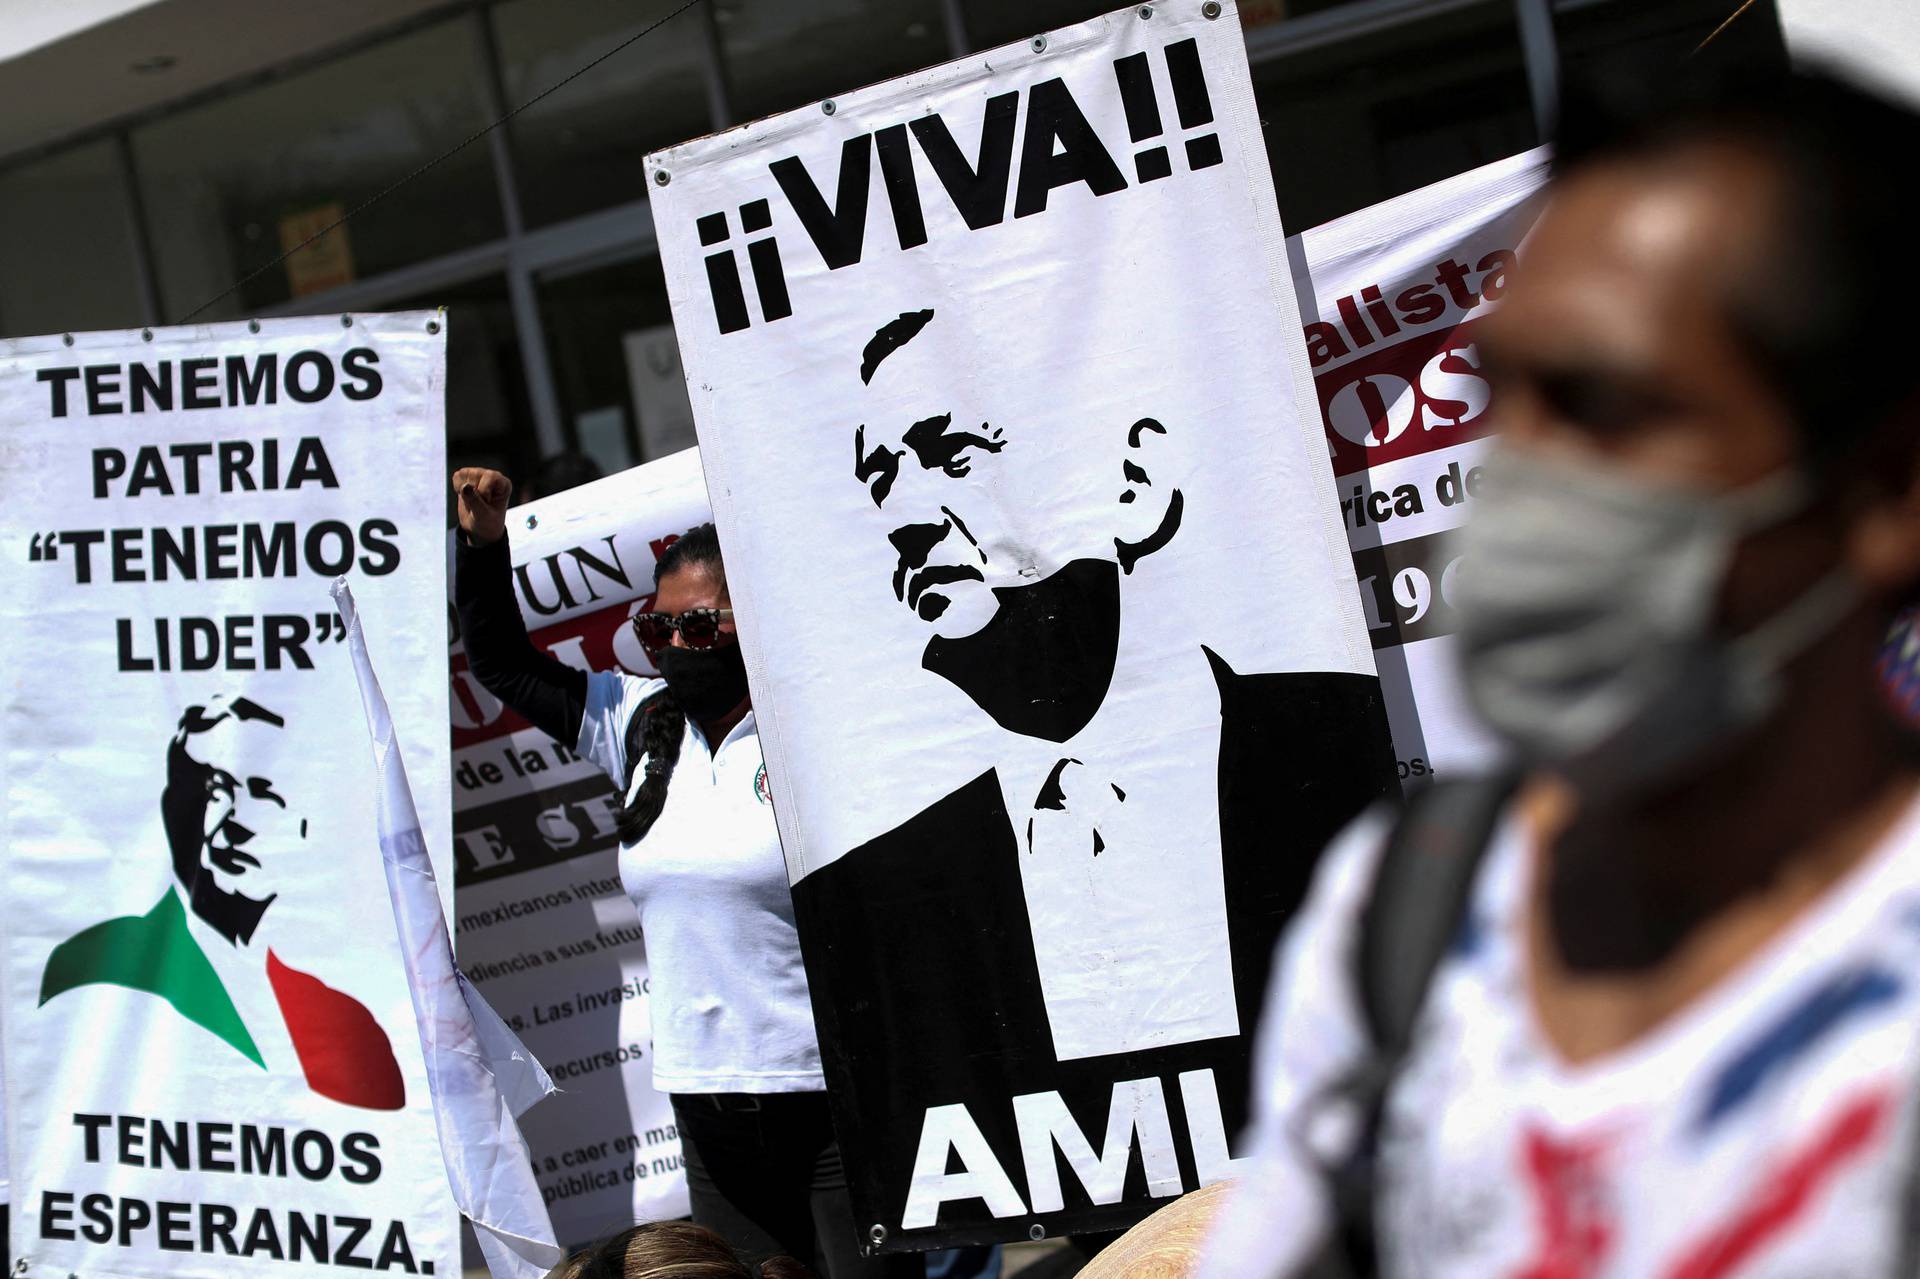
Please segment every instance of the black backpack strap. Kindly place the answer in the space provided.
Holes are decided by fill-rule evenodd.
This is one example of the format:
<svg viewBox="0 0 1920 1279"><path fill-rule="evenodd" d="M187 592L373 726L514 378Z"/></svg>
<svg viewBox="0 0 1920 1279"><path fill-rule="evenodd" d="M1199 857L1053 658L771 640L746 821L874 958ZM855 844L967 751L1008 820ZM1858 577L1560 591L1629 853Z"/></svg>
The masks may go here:
<svg viewBox="0 0 1920 1279"><path fill-rule="evenodd" d="M1369 1057L1343 1090L1362 1115L1361 1140L1351 1159L1334 1176L1333 1192L1338 1221L1335 1253L1313 1275L1370 1276L1376 1272L1374 1244L1375 1166L1384 1099L1411 1046L1415 1026L1433 980L1464 921L1475 882L1500 817L1518 782L1516 777L1502 774L1432 784L1410 797L1382 851L1369 893L1357 921L1354 983L1371 1047Z"/></svg>
<svg viewBox="0 0 1920 1279"><path fill-rule="evenodd" d="M1513 776L1502 774L1432 784L1412 796L1384 846L1369 894L1359 918L1356 942L1356 990L1375 1056L1396 1067L1406 1051L1432 979L1460 930L1478 873L1498 821L1518 782Z"/></svg>

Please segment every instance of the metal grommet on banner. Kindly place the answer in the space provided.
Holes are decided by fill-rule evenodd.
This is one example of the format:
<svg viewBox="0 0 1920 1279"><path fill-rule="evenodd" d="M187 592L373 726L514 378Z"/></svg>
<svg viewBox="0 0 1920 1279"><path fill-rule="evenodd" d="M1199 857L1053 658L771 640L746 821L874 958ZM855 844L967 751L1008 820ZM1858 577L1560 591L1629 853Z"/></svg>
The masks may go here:
<svg viewBox="0 0 1920 1279"><path fill-rule="evenodd" d="M1137 12L1140 19L1145 20L1149 20L1153 17L1154 11L1151 5L1143 5L1138 8Z"/></svg>
<svg viewBox="0 0 1920 1279"><path fill-rule="evenodd" d="M526 527L530 530L537 527L537 516L530 514L526 518Z"/></svg>
<svg viewBox="0 0 1920 1279"><path fill-rule="evenodd" d="M341 315L340 321L343 328L348 328L352 326L352 320L350 315Z"/></svg>
<svg viewBox="0 0 1920 1279"><path fill-rule="evenodd" d="M1029 1239L1036 1242L1043 1240L1046 1236L1046 1228L1037 1222L1029 1227L1028 1234Z"/></svg>
<svg viewBox="0 0 1920 1279"><path fill-rule="evenodd" d="M439 334L441 326L437 320L429 320L426 325L426 331L430 334Z"/></svg>
<svg viewBox="0 0 1920 1279"><path fill-rule="evenodd" d="M664 187L670 183L670 175L668 171L664 170L656 170L654 177L654 181L656 185Z"/></svg>
<svg viewBox="0 0 1920 1279"><path fill-rule="evenodd" d="M71 333L63 334L63 344L70 347L74 345L75 339Z"/></svg>
<svg viewBox="0 0 1920 1279"><path fill-rule="evenodd" d="M151 328L143 328L141 332L143 341L151 342L153 339L153 333Z"/></svg>
<svg viewBox="0 0 1920 1279"><path fill-rule="evenodd" d="M1035 53L1043 53L1048 46L1048 38L1044 35L1034 36L1029 45Z"/></svg>
<svg viewBox="0 0 1920 1279"><path fill-rule="evenodd" d="M876 1246L884 1243L888 1233L884 1225L876 1223L869 1227L868 1235L872 1244Z"/></svg>
<svg viewBox="0 0 1920 1279"><path fill-rule="evenodd" d="M1220 18L1222 11L1222 5L1215 0L1208 0L1200 6L1203 17L1209 20Z"/></svg>
<svg viewBox="0 0 1920 1279"><path fill-rule="evenodd" d="M250 333L258 334L261 329L260 322L256 319L250 319L248 322L248 328Z"/></svg>
<svg viewBox="0 0 1920 1279"><path fill-rule="evenodd" d="M830 100L824 100L821 104L821 109L824 115L830 116L836 113L837 107L835 101Z"/></svg>

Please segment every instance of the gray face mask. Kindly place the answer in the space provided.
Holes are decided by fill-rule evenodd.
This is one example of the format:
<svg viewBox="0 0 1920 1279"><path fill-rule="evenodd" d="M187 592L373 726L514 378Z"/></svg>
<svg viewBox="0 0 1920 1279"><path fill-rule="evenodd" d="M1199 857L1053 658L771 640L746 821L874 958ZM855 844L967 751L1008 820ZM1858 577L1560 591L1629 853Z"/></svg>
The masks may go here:
<svg viewBox="0 0 1920 1279"><path fill-rule="evenodd" d="M1522 764L1550 767L1590 796L1634 791L1683 767L1715 744L1762 722L1780 700L1782 666L1836 624L1858 598L1857 585L1843 569L1831 571L1761 625L1736 638L1715 633L1713 616L1733 551L1747 534L1784 522L1808 505L1810 490L1799 474L1783 474L1726 496L1653 485L1593 464L1577 464L1504 452L1486 466L1489 490L1457 539L1462 558L1454 593L1460 620L1460 661L1468 695L1479 714L1515 748Z"/></svg>

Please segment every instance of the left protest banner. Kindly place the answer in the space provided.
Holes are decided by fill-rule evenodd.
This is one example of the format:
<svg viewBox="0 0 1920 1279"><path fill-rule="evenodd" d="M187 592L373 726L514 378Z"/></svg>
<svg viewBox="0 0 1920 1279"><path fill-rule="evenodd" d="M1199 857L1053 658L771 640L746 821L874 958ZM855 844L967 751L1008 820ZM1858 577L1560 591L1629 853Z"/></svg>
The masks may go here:
<svg viewBox="0 0 1920 1279"><path fill-rule="evenodd" d="M18 1274L271 1275L324 1265L399 1274L453 1274L459 1266L458 1235L380 860L375 782L353 669L327 583L341 573L355 580L388 670L433 672L444 659L444 597L444 316L410 313L57 336L0 343L0 499L7 511L0 659L4 664L4 1032L15 1201L11 1248ZM448 849L448 690L439 678L396 679L392 708L428 818L427 845Z"/></svg>
<svg viewBox="0 0 1920 1279"><path fill-rule="evenodd" d="M6 1117L6 1088L4 1066L4 1025L0 1022L0 1274L11 1267L9 1242L10 1224L8 1208L11 1198L9 1181L7 1147L9 1138ZM0 818L0 849L5 845L4 821ZM4 948L4 923L0 921L0 951ZM0 793L5 785L0 782Z"/></svg>

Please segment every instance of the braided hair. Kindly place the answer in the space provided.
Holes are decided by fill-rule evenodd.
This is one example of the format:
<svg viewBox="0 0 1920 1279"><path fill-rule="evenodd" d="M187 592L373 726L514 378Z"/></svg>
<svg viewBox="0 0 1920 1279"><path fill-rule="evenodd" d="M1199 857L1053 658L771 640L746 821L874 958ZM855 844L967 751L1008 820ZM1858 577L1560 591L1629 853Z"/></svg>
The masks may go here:
<svg viewBox="0 0 1920 1279"><path fill-rule="evenodd" d="M644 780L618 813L616 827L621 844L631 844L644 837L659 817L680 754L687 718L669 688L663 688L645 700L631 716L624 737L626 771L621 794L631 790L633 775L643 758L646 764ZM725 575L716 528L710 521L688 530L665 547L656 564L656 583L683 569L703 569L713 574L724 587Z"/></svg>

